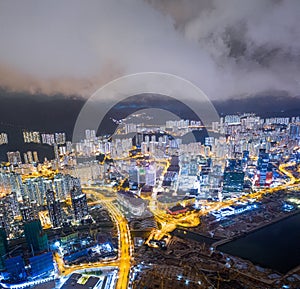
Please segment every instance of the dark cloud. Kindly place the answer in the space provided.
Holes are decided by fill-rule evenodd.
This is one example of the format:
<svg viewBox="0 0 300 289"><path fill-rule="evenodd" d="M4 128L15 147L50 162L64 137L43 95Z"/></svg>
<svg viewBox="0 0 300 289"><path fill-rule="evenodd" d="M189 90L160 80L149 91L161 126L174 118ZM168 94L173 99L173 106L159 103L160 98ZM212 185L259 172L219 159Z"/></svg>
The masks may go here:
<svg viewBox="0 0 300 289"><path fill-rule="evenodd" d="M300 82L299 78L300 52L300 27L298 23L300 9L299 0L274 1L270 0L148 0L116 0L90 1L68 0L40 1L36 0L20 1L0 1L0 85L12 90L19 91L40 92L51 95L56 93L88 95L108 81L125 74L149 71L156 71L172 73L188 79L195 83L212 99L222 99L252 95L268 91L286 91L290 96L299 95Z"/></svg>

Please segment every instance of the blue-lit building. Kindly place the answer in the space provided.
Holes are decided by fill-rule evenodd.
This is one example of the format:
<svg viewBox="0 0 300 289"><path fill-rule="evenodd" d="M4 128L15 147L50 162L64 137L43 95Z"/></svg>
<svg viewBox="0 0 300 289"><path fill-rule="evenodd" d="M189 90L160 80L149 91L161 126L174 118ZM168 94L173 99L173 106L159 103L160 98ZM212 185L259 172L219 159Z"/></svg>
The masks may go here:
<svg viewBox="0 0 300 289"><path fill-rule="evenodd" d="M297 140L295 139L300 139L300 125L298 124L291 124L289 128L289 132L291 139Z"/></svg>
<svg viewBox="0 0 300 289"><path fill-rule="evenodd" d="M5 260L5 265L7 272L9 275L11 280L20 281L22 281L26 279L27 273L26 275L25 264L23 259L21 256L17 256L17 257L10 258Z"/></svg>
<svg viewBox="0 0 300 289"><path fill-rule="evenodd" d="M37 276L54 270L53 257L52 252L48 252L37 256L35 256L29 259L31 271L31 276Z"/></svg>
<svg viewBox="0 0 300 289"><path fill-rule="evenodd" d="M228 159L227 161L226 168L227 170L232 171L238 171L242 169L242 161L239 159Z"/></svg>
<svg viewBox="0 0 300 289"><path fill-rule="evenodd" d="M225 168L223 180L223 193L225 193L242 192L244 187L244 177L245 175L243 170L242 169L242 164L241 160L233 159L231 159L227 161L227 164Z"/></svg>
<svg viewBox="0 0 300 289"><path fill-rule="evenodd" d="M249 151L245 150L243 152L242 161L243 163L247 163L249 159Z"/></svg>
<svg viewBox="0 0 300 289"><path fill-rule="evenodd" d="M67 255L64 256L64 262L67 264L74 262L76 260L88 255L88 249L84 248L86 249L79 250L71 254Z"/></svg>

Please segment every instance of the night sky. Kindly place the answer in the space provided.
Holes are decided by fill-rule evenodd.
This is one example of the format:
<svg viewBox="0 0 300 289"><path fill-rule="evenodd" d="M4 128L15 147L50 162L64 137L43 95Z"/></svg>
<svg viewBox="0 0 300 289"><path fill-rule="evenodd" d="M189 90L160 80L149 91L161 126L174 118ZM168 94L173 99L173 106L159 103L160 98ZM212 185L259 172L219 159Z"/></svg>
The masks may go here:
<svg viewBox="0 0 300 289"><path fill-rule="evenodd" d="M299 115L300 101L300 27L298 23L300 9L299 0L224 0L109 0L84 2L77 0L44 1L30 0L25 1L5 0L0 2L0 132L10 132L10 145L0 147L0 160L5 151L19 149L21 130L25 128L45 132L66 131L68 140L72 138L72 130L78 114L87 99L98 89L116 78L139 72L162 72L176 75L190 81L201 89L212 102L220 115L242 112L255 112L262 116L285 115L290 116ZM111 113L120 118L129 113L130 109L126 110L126 105L140 105L136 99L131 99L131 103L125 103L122 110L117 106ZM180 105L170 102L174 109L181 110ZM167 108L162 98L161 106ZM189 118L183 110L182 117ZM147 100L149 108L152 100Z"/></svg>
<svg viewBox="0 0 300 289"><path fill-rule="evenodd" d="M69 0L40 1L36 0L18 1L14 0L5 0L0 2L0 85L14 91L27 91L33 94L40 92L50 96L56 94L88 96L108 81L127 74L151 71L171 73L187 79L199 87L213 100L236 98L243 98L259 94L270 94L278 91L294 97L299 96L300 38L300 28L299 24L300 6L298 0L145 0L93 0L89 1Z"/></svg>

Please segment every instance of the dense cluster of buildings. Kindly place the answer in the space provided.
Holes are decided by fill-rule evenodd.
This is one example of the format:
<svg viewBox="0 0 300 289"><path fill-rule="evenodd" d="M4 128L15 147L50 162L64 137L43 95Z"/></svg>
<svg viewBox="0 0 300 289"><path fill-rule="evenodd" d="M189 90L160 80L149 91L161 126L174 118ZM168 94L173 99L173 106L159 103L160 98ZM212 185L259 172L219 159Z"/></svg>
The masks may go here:
<svg viewBox="0 0 300 289"><path fill-rule="evenodd" d="M54 278L54 264L52 252L49 245L48 236L43 228L67 228L71 225L81 224L81 221L89 216L89 213L86 196L81 189L80 180L70 176L70 175L56 174L50 178L41 175L37 177L29 178L22 176L15 172L5 172L5 164L1 168L1 184L4 184L11 193L7 193L0 199L0 269L4 270L2 282L11 283L27 283L35 278ZM9 248L8 241L15 246ZM25 237L25 242L21 240ZM70 200L69 206L67 200Z"/></svg>
<svg viewBox="0 0 300 289"><path fill-rule="evenodd" d="M53 256L49 249L48 238L42 227L39 219L34 219L24 223L23 227L26 243L24 248L22 242L12 250L9 250L6 232L4 228L0 228L0 269L6 271L3 275L3 280L7 280L8 283L17 283L26 281L29 276L32 278L38 277L42 275L47 276L54 270L54 265Z"/></svg>
<svg viewBox="0 0 300 289"><path fill-rule="evenodd" d="M170 121L156 128L125 122L120 123L119 134L115 134L112 138L97 137L94 130L85 130L85 138L77 143L67 142L65 133L46 133L23 131L24 143L35 143L53 146L54 160L41 162L36 151L28 151L22 155L17 151L7 153L7 162L3 162L0 167L0 267L7 270L7 280L25 280L29 276L37 276L45 272L53 271L53 257L49 249L48 238L43 228L51 228L55 230L70 225L78 225L89 217L88 201L85 193L81 190L82 185L108 184L117 189L116 199L126 217L149 218L154 217L149 209L150 204L155 207L159 201L161 206L169 215L179 215L195 209L197 201L220 201L247 194L256 190L283 184L288 177L280 172L280 163L288 161L298 164L300 160L300 118L271 118L263 119L253 114L228 115L213 123L203 142L184 143L184 135L194 130L203 130L201 121L182 120ZM58 249L68 251L63 254L66 265L84 260L92 260L96 256L116 255L115 249L106 242L100 246L88 236L82 243L78 236L65 243ZM247 202L222 208L212 213L218 219L256 209L259 204ZM25 236L27 249L24 255L10 254L7 240L17 240ZM0 144L6 144L9 138L4 133L0 133ZM179 202L187 199L192 201L186 206Z"/></svg>
<svg viewBox="0 0 300 289"><path fill-rule="evenodd" d="M1 226L6 228L8 235L12 238L18 237L22 231L22 224L33 220L40 217L43 225L47 224L54 228L59 227L67 223L71 220L80 221L88 216L88 211L86 195L82 193L80 180L68 174L53 173L48 176L41 173L37 175L22 175L13 171L9 172L4 164L0 170L0 180L2 191L6 195L1 198L0 209L0 218ZM63 205L67 199L71 200L72 209L65 208ZM47 210L47 215L40 213Z"/></svg>
<svg viewBox="0 0 300 289"><path fill-rule="evenodd" d="M299 149L297 149L300 137L299 130L299 118L275 118L263 119L252 114L247 114L242 116L236 115L231 115L221 119L219 123L213 123L213 130L220 135L206 137L204 145L198 144L187 144L179 146L180 150L179 152L181 163L181 175L197 176L200 184L200 192L206 193L205 197L214 197L214 192L222 191L224 197L243 192L250 188L271 186L275 179L280 181L280 176L276 167L282 161L287 159L294 161L299 162Z"/></svg>
<svg viewBox="0 0 300 289"><path fill-rule="evenodd" d="M64 133L41 134L37 132L23 131L25 141L35 141L41 138L42 142L53 146L56 161L49 164L55 169L65 170L65 175L58 174L52 179L46 179L38 177L21 180L21 175L26 170L23 164L20 174L0 171L0 182L4 191L15 191L18 197L25 195L31 200L36 200L39 205L43 203L47 189L54 190L58 199L64 198L70 191L73 185L73 180L68 174L80 178L82 183L86 184L105 179L113 179L117 173L127 177L132 188L138 188L144 185L154 187L162 175L162 165L160 161L178 157L178 170L169 169L164 174L163 186L170 187L175 190L189 193L196 192L204 198L215 197L223 198L249 190L254 187L264 187L271 186L275 179L279 176L274 165L287 157L299 161L299 151L294 149L299 144L300 134L299 117L277 117L264 119L252 114L230 115L220 118L220 122L212 122L212 129L214 135L207 136L202 144L195 142L183 144L178 131L185 130L202 129L201 122L188 120L167 121L164 125L158 126L155 131L140 124L128 123L123 119L120 125L123 133L115 136L111 139L96 136L96 131L87 129L85 133L85 139L77 143L68 142ZM24 162L27 166L38 164L39 160L37 152L28 151L24 156ZM8 162L16 167L23 163L19 152L8 152ZM109 165L105 162L100 163L95 159L99 155L105 155L114 160L114 166ZM143 162L139 161L139 156L148 156L153 161ZM78 158L87 158L95 157L92 161L78 162ZM134 137L124 137L124 133L133 133Z"/></svg>
<svg viewBox="0 0 300 289"><path fill-rule="evenodd" d="M66 134L63 132L58 132L53 134L51 133L41 133L37 131L23 131L23 139L25 143L39 143L51 145L58 144L58 145L62 145L66 143Z"/></svg>

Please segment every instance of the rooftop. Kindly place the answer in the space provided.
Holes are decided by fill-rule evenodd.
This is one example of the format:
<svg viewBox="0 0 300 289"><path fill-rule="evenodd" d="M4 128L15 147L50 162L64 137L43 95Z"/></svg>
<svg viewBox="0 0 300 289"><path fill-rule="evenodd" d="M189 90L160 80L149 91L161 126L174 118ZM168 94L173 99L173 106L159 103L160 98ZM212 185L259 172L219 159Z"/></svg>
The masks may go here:
<svg viewBox="0 0 300 289"><path fill-rule="evenodd" d="M76 289L82 289L86 288L91 289L95 288L100 279L98 277L90 276L83 276L82 274L74 273L69 277L69 278L63 285L61 288L62 289L71 289L69 288Z"/></svg>

